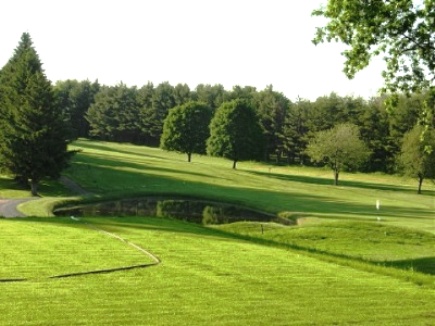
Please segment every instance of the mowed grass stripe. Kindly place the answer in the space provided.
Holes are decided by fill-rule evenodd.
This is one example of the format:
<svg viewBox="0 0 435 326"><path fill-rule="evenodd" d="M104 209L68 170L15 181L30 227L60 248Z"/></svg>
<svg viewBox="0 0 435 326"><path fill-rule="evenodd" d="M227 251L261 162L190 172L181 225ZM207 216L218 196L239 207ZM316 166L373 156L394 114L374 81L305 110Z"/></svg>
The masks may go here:
<svg viewBox="0 0 435 326"><path fill-rule="evenodd" d="M247 324L251 325L350 324L380 324L385 325L428 324L435 316L435 292L390 277L377 275L334 264L322 262L295 252L251 243L222 233L181 222L154 218L100 218L86 220L102 228L114 231L120 236L149 249L163 259L162 263L154 268L110 274L93 275L61 280L42 280L25 283L0 284L1 290L0 323L4 325L43 324L66 325L70 324L101 325L129 324L142 325L234 325Z"/></svg>
<svg viewBox="0 0 435 326"><path fill-rule="evenodd" d="M33 219L7 220L0 220L1 235L0 240L0 255L2 263L0 267L0 279L32 278L49 277L74 273L81 273L153 263L154 261L148 256L127 244L103 234L80 222L71 222L64 218L61 223L53 225L42 220Z"/></svg>

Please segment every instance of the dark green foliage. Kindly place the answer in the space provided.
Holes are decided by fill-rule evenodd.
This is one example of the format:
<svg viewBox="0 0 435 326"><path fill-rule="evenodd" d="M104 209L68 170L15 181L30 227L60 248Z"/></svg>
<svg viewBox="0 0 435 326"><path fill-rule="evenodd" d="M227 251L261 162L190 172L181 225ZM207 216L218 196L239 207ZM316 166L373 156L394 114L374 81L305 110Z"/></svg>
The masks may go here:
<svg viewBox="0 0 435 326"><path fill-rule="evenodd" d="M207 142L207 154L214 156L218 156L227 158L233 160L233 168L236 168L236 163L241 160L254 159L259 159L263 151L263 136L262 129L259 123L259 119L253 107L246 100L235 100L223 103L216 112L210 124L210 137Z"/></svg>
<svg viewBox="0 0 435 326"><path fill-rule="evenodd" d="M113 87L102 87L100 91L95 97L95 101L90 107L86 115L86 118L90 125L90 135L99 139L126 142L140 142L141 135L138 124L139 106L137 99L137 89L133 87L131 89L122 83Z"/></svg>
<svg viewBox="0 0 435 326"><path fill-rule="evenodd" d="M272 84L264 90L255 94L254 102L260 119L260 123L264 131L265 143L265 158L268 159L273 155L275 156L277 162L279 162L284 150L284 128L286 115L290 105L290 101L281 93L274 91Z"/></svg>
<svg viewBox="0 0 435 326"><path fill-rule="evenodd" d="M228 93L221 84L212 85L206 84L199 84L196 88L194 92L192 92L191 97L192 99L197 101L206 103L214 111L223 103L229 99Z"/></svg>
<svg viewBox="0 0 435 326"><path fill-rule="evenodd" d="M49 177L55 178L59 177L61 172L67 165L72 153L67 151L68 135L62 112L55 106L52 85L45 75L38 55L34 48L29 34L24 32L13 56L3 68L0 74L0 108L1 112L0 125L0 163L3 170L13 175L19 180L30 182L32 194L36 195L39 182L44 178Z"/></svg>
<svg viewBox="0 0 435 326"><path fill-rule="evenodd" d="M141 120L140 121L144 139L145 139L145 144L153 146L158 146L162 134L164 121L170 109L176 106L176 100L174 92L174 87L167 82L165 82L160 84L155 88L153 88L151 83L141 90L142 104L140 116Z"/></svg>
<svg viewBox="0 0 435 326"><path fill-rule="evenodd" d="M229 99L233 100L234 99L242 99L250 103L250 104L254 104L254 97L256 96L257 92L256 88L251 86L246 86L242 87L239 85L237 85L232 88L232 90L229 94Z"/></svg>
<svg viewBox="0 0 435 326"><path fill-rule="evenodd" d="M389 132L389 116L381 98L376 98L369 101L364 105L359 113L357 123L360 129L361 135L361 139L364 141L371 153L370 158L364 162L361 168L364 171L374 171L391 172L394 170L395 162L395 156L396 152L394 142Z"/></svg>
<svg viewBox="0 0 435 326"><path fill-rule="evenodd" d="M174 100L176 104L177 105L181 105L189 101L190 101L191 97L190 89L188 85L186 84L180 84L180 83L175 86L173 91L174 95Z"/></svg>
<svg viewBox="0 0 435 326"><path fill-rule="evenodd" d="M71 138L91 136L106 140L125 141L152 146L160 146L164 123L170 109L192 100L205 103L215 112L218 106L230 99L244 100L253 107L259 119L263 131L264 143L261 159L278 163L300 164L307 165L311 164L306 153L306 149L309 139L317 132L333 128L336 124L349 123L357 125L360 129L362 139L371 152L371 157L359 168L366 172L381 171L391 173L397 171L396 156L400 153L401 140L404 134L413 128L418 119L423 119L429 125L434 124L435 93L425 92L408 96L398 94L374 98L367 101L360 98L338 96L335 92L312 101L300 99L294 104L282 94L274 90L271 85L261 91L249 86L235 86L229 93L219 84L215 86L200 84L192 92L186 84L177 84L174 88L167 82L155 86L149 82L139 89L121 84L113 87L100 86L96 83L71 81L57 83L55 89L56 101L61 109L67 122L71 125ZM92 95L99 91L98 102L93 104L83 117L83 111L94 99ZM394 102L396 107L394 111L388 113L386 102L390 103Z"/></svg>
<svg viewBox="0 0 435 326"><path fill-rule="evenodd" d="M308 118L312 110L312 106L311 102L299 98L297 103L290 105L286 113L282 134L283 150L287 157L287 162L290 164L304 164L308 162L307 156L305 153L305 149L309 140L307 136L309 130L308 127Z"/></svg>
<svg viewBox="0 0 435 326"><path fill-rule="evenodd" d="M161 148L168 150L181 152L187 154L189 163L191 160L192 153L205 154L206 150L206 141L210 135L209 126L212 115L211 109L206 104L198 102L187 102L189 103L171 108L164 122L163 131L161 139Z"/></svg>
<svg viewBox="0 0 435 326"><path fill-rule="evenodd" d="M338 41L349 47L342 53L346 59L344 72L350 79L359 71L367 66L373 57L382 54L386 65L383 75L385 82L385 90L396 92L397 91L412 92L433 87L433 81L435 77L435 0L420 1L404 0L385 1L337 0L329 0L326 6L313 12L314 16L324 16L328 21L324 27L318 28L314 43Z"/></svg>
<svg viewBox="0 0 435 326"><path fill-rule="evenodd" d="M71 132L71 136L74 140L80 137L89 137L89 123L86 119L86 113L91 105L94 103L94 99L100 88L98 81L92 83L89 81L66 80L57 82L54 87L54 91L56 102L60 109L64 114L67 121L70 127Z"/></svg>
<svg viewBox="0 0 435 326"><path fill-rule="evenodd" d="M405 134L402 145L399 160L402 170L407 175L418 179L418 193L421 193L422 184L424 179L428 178L435 179L435 149L435 130L432 128L426 128L423 126L417 124L412 130Z"/></svg>

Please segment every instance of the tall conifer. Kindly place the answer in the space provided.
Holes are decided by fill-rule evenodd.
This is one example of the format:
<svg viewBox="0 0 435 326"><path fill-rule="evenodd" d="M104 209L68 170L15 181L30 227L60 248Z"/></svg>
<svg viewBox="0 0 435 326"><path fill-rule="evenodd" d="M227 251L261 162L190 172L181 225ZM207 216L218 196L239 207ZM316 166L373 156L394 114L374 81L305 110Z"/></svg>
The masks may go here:
<svg viewBox="0 0 435 326"><path fill-rule="evenodd" d="M36 195L39 183L44 177L57 178L66 166L72 154L67 149L68 142L65 124L61 111L56 109L54 102L52 86L44 73L41 62L28 33L24 33L18 46L15 50L14 54L0 72L0 165L3 170L30 184L32 195Z"/></svg>

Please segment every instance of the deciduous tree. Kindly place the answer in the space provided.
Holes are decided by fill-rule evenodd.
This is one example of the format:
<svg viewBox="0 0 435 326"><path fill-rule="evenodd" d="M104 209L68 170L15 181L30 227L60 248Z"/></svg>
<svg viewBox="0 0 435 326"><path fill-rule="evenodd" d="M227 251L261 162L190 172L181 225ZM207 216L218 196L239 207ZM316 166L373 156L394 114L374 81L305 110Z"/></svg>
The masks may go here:
<svg viewBox="0 0 435 326"><path fill-rule="evenodd" d="M317 29L317 33L313 41L317 44L324 41L339 41L347 46L343 53L346 58L344 72L350 78L354 77L356 73L366 67L374 56L383 54L386 68L383 74L386 90L395 92L399 90L406 92L413 92L432 87L435 79L435 0L376 0L372 1L352 0L328 0L326 6L314 11L312 15L321 16L327 19L326 25Z"/></svg>
<svg viewBox="0 0 435 326"><path fill-rule="evenodd" d="M339 173L344 169L356 169L366 160L369 155L369 151L363 141L360 139L358 127L348 123L340 124L328 130L317 132L307 146L307 153L313 161L326 163L334 172L334 185L338 185Z"/></svg>
<svg viewBox="0 0 435 326"><path fill-rule="evenodd" d="M432 127L424 131L425 127L417 124L412 130L405 134L402 142L401 153L399 157L399 162L404 173L407 175L418 179L418 193L421 194L422 185L425 178L435 178L435 151L431 148L435 148L435 131ZM430 146L431 150L426 149Z"/></svg>
<svg viewBox="0 0 435 326"><path fill-rule="evenodd" d="M207 142L207 154L214 156L220 156L233 160L233 169L235 169L238 161L249 159L258 159L261 157L263 145L263 134L262 129L259 123L259 119L253 107L245 100L235 100L223 103L217 110L210 124L210 137Z"/></svg>
<svg viewBox="0 0 435 326"><path fill-rule="evenodd" d="M165 118L161 140L161 148L172 151L176 151L187 154L189 163L191 160L192 153L205 154L206 150L206 142L210 135L209 126L212 115L212 111L206 104L192 101L183 105L177 106L169 110L167 117Z"/></svg>

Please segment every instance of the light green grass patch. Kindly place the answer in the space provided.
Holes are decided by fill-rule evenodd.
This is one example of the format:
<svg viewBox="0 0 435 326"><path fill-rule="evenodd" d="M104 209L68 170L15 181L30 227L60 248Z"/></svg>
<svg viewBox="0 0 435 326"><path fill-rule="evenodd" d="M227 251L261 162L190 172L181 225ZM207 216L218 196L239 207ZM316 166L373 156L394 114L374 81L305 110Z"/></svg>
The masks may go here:
<svg viewBox="0 0 435 326"><path fill-rule="evenodd" d="M79 273L148 263L152 262L149 257L121 241L112 238L108 235L100 232L81 222L75 222L63 217L53 224L43 219L0 219L1 236L0 241L0 256L2 263L0 267L0 279L39 278L74 273Z"/></svg>
<svg viewBox="0 0 435 326"><path fill-rule="evenodd" d="M334 257L349 258L356 261L362 261L375 263L385 266L391 266L410 271L422 273L433 277L425 277L427 283L435 285L435 236L430 233L401 228L376 222L344 222L340 221L307 225L296 227L288 227L271 223L262 223L244 222L215 226L214 228L241 235L251 237L255 239L271 241L276 244L298 249L303 251L319 253ZM413 279L411 273L409 278Z"/></svg>
<svg viewBox="0 0 435 326"><path fill-rule="evenodd" d="M108 274L83 276L75 278L52 280L42 280L18 283L1 284L0 324L5 325L71 324L176 325L294 325L312 324L316 325L351 324L408 325L411 320L413 324L429 324L435 316L435 292L391 277L383 276L317 260L297 252L251 243L236 236L178 221L154 218L86 218L85 220L103 229L109 230L151 251L162 260L161 264L151 268ZM45 222L57 226L58 219L47 218Z"/></svg>

